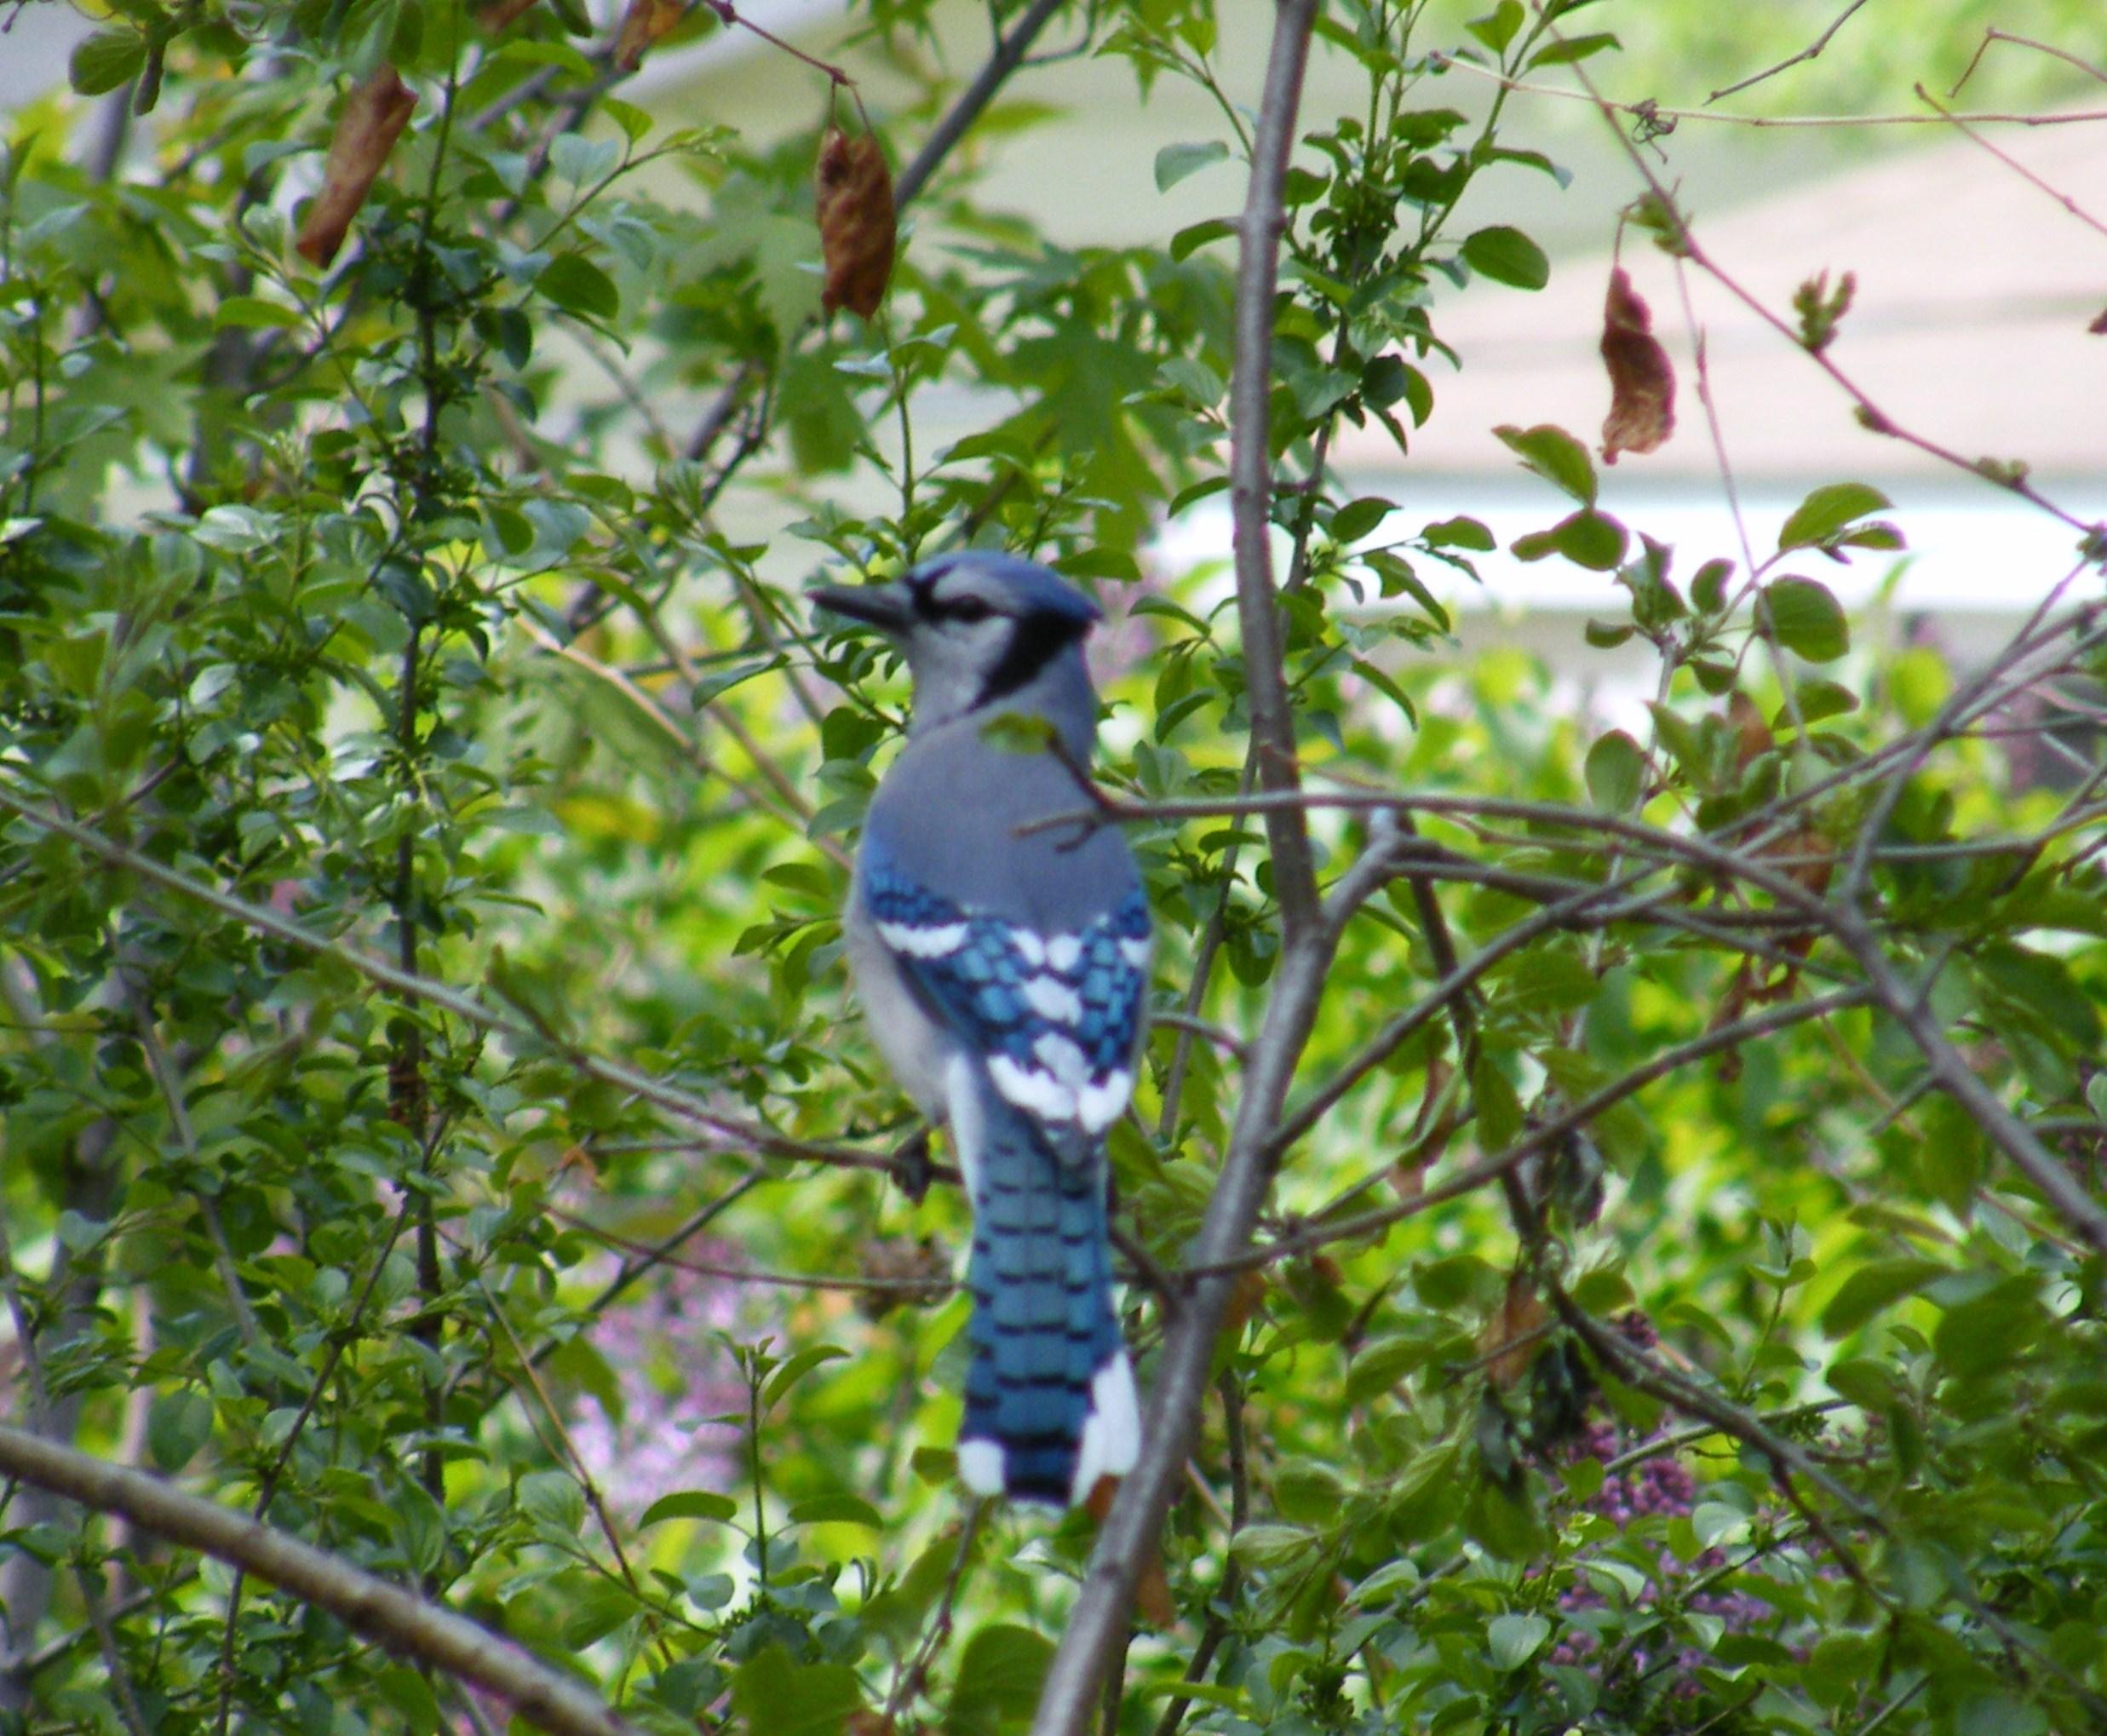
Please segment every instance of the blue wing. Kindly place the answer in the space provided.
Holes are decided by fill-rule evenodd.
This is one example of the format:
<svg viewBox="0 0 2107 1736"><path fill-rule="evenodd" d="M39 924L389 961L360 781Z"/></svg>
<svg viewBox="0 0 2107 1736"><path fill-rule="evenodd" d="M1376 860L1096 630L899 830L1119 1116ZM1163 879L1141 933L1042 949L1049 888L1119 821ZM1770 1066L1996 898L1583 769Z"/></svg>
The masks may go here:
<svg viewBox="0 0 2107 1736"><path fill-rule="evenodd" d="M1045 934L1013 921L962 908L907 877L867 837L862 866L863 895L881 940L929 1009L985 1064L994 1090L1043 1128L1059 1151L1071 1152L1080 1141L1091 1147L1124 1109L1133 1092L1134 1059L1144 1010L1151 928L1146 901L1138 884L1094 920L1069 932Z"/></svg>

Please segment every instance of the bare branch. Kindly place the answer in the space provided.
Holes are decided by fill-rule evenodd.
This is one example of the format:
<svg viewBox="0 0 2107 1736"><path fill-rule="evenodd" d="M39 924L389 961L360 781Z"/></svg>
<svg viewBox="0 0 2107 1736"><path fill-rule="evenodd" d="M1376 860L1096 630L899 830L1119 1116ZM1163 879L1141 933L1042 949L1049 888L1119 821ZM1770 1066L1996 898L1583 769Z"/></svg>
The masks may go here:
<svg viewBox="0 0 2107 1736"><path fill-rule="evenodd" d="M1022 14L966 89L962 93L893 183L896 210L910 203L1009 77L1023 61L1031 47L1065 0L1034 0L1034 3Z"/></svg>
<svg viewBox="0 0 2107 1736"><path fill-rule="evenodd" d="M1941 124L1940 118L1919 113L1761 116L1663 106L1650 100L1631 102L1611 101L1596 95L1516 78L1475 61L1444 54L1428 56L1437 70L1467 72L1520 95L1587 102L1644 124L1688 121L1743 126L1758 129L1850 129L1869 127L1914 127ZM2107 110L2033 112L1971 112L1959 118L1974 124L2042 127L2107 123Z"/></svg>
<svg viewBox="0 0 2107 1736"><path fill-rule="evenodd" d="M1654 197L1672 227L1666 241L1796 348L1800 348L1852 400L1862 424L1870 431L1897 440L1948 465L2023 497L2087 537L2101 528L2076 517L2033 486L2022 469L1973 459L1897 423L1835 361L1828 349L1804 345L1795 328L1719 266L1701 246L1670 189L1615 118L1621 107L1605 98L1582 64L1575 61L1571 70L1587 96L1610 125L1626 155ZM1951 124L1946 115L1932 117L1941 124ZM1554 26L1549 33L1561 41Z"/></svg>
<svg viewBox="0 0 2107 1736"><path fill-rule="evenodd" d="M2009 170L2060 204L2066 211L2104 235L2107 235L2107 225L2089 213L2068 194L2061 192L1981 135L1972 124L1944 106L1920 83L1912 86L1915 95L1941 117Z"/></svg>
<svg viewBox="0 0 2107 1736"><path fill-rule="evenodd" d="M1949 92L1949 100L1956 95L1974 72L1990 45L1996 41L2023 46L2063 60L2103 83L2107 83L2107 72L2068 50L1992 26L1985 29L1984 38L1965 71Z"/></svg>
<svg viewBox="0 0 2107 1736"><path fill-rule="evenodd" d="M844 1277L783 1272L699 1260L674 1252L666 1244L647 1245L618 1234L562 1208L545 1204L543 1210L610 1249L640 1262L639 1270L652 1264L729 1281L787 1288L898 1296L910 1298L940 1298L957 1287L953 1281L942 1278Z"/></svg>
<svg viewBox="0 0 2107 1736"><path fill-rule="evenodd" d="M1784 72L1793 66L1817 58L1846 23L1866 3L1866 0L1850 0L1850 3L1809 46L1777 64L1731 85L1713 91L1707 99L1708 103L1716 102L1726 96L1742 91Z"/></svg>
<svg viewBox="0 0 2107 1736"><path fill-rule="evenodd" d="M1285 0L1279 7L1241 228L1235 319L1235 354L1231 389L1231 456L1230 479L1237 605L1252 740L1260 787L1275 795L1293 795L1300 787L1299 762L1285 680L1271 545L1272 453L1270 433L1273 331L1281 237L1285 226L1283 183L1293 145L1312 7ZM1323 918L1306 820L1299 811L1285 807L1266 815L1273 880L1287 945L1315 930Z"/></svg>
<svg viewBox="0 0 2107 1736"><path fill-rule="evenodd" d="M2107 1255L2107 1210L2082 1188L2070 1164L2050 1151L1968 1065L1926 1005L1926 992L1914 991L1902 980L1869 924L1854 908L1839 911L1834 926L1838 939L1857 960L1880 1005L1901 1023L1923 1055L1932 1077L2094 1250Z"/></svg>
<svg viewBox="0 0 2107 1736"><path fill-rule="evenodd" d="M415 1594L223 1506L184 1493L160 1479L103 1461L0 1423L0 1473L62 1495L98 1512L112 1513L183 1548L198 1550L292 1594L337 1618L359 1634L508 1699L523 1716L560 1736L637 1736L634 1727L585 1687L537 1661L514 1643Z"/></svg>
<svg viewBox="0 0 2107 1736"><path fill-rule="evenodd" d="M1784 1003L1705 1032L1696 1038L1662 1051L1645 1064L1538 1124L1506 1149L1472 1164L1411 1199L1336 1220L1248 1249L1217 1262L1197 1257L1182 1273L1188 1278L1256 1268L1335 1243L1364 1237L1507 1176L1523 1161L1551 1146L1646 1086L1692 1063L1789 1026L1867 1003L1874 995L1856 986L1806 1000ZM1302 1131L1314 1118L1300 1115L1289 1126ZM1270 1141L1277 1152L1284 1141L1285 1128Z"/></svg>
<svg viewBox="0 0 2107 1736"><path fill-rule="evenodd" d="M1256 746L1284 750L1285 757L1260 769L1270 787L1294 789L1293 736L1280 667L1266 526L1270 491L1267 398L1283 176L1293 137L1316 0L1281 0L1277 13L1257 134L1238 287L1233 468L1240 609ZM1168 1507L1180 1486L1234 1278L1222 1274L1197 1283L1169 1321L1140 1459L1108 1515L1042 1690L1033 1736L1081 1736L1093 1713L1105 1671L1124 1646L1136 1580L1154 1554ZM1306 1043L1333 953L1300 813L1268 821L1287 939L1260 1032L1252 1048L1226 1158L1195 1246L1201 1262L1223 1261L1245 1247L1272 1177L1266 1142Z"/></svg>

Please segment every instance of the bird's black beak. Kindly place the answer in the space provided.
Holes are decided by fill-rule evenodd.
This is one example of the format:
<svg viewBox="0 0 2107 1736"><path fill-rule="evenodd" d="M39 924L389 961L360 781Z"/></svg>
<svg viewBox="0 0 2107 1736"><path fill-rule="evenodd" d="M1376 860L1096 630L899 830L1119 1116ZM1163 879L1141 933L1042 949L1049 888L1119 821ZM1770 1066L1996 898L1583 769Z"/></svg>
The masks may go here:
<svg viewBox="0 0 2107 1736"><path fill-rule="evenodd" d="M905 631L913 616L911 595L904 584L892 583L872 586L847 587L824 586L814 587L807 593L819 607L870 625L890 635Z"/></svg>

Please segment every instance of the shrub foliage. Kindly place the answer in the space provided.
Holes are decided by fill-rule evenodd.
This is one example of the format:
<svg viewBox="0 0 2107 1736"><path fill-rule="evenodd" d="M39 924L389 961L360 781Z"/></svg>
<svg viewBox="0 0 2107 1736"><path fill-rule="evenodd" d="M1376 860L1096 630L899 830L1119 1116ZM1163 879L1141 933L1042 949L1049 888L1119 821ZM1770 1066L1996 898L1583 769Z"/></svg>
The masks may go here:
<svg viewBox="0 0 2107 1736"><path fill-rule="evenodd" d="M1575 430L1506 429L1543 509L1513 553L1615 577L1624 606L1588 636L1655 656L1646 726L1605 728L1517 652L1458 658L1444 604L1494 541L1474 519L1341 486L1333 445L1350 428L1409 447L1441 396L1443 296L1473 279L1539 289L1546 256L1512 224L1455 221L1557 164L1507 141L1512 84L1601 74L1645 9L1285 0L1265 90L1226 88L1207 0L998 7L991 59L943 66L923 0L871 0L810 79L809 124L769 145L647 112L624 81L686 42L745 28L732 6L640 0L617 25L571 3L121 1L0 156L0 1076L9 1421L0 1434L0 1706L26 1731L385 1733L579 1722L521 1687L525 1656L645 1731L1046 1730L2049 1732L2107 1722L2104 790L2102 533L2071 518L2071 571L2008 646L1863 643L1818 573L1887 557L1909 533L1875 490L1841 478L1741 547L1670 549L1614 512ZM1094 586L1107 606L1103 823L1129 826L1162 929L1144 1082L1113 1143L1128 1333L1158 1400L1149 1458L1105 1519L972 1509L954 1480L964 1205L885 1078L846 998L837 916L860 813L905 696L890 658L814 626L800 589L824 571L883 575L966 542L1023 549ZM1030 153L1029 57L1071 47L1140 94L1188 81L1218 100L1214 134L1157 157L1158 186L1213 171L1225 212L1145 247L1063 245L976 201L983 140ZM215 1548L79 1463L126 1465L321 1551L324 1581L294 1581L244 1538ZM898 214L837 207L858 275L823 273L812 174L827 148L892 164ZM1633 159L1634 234L1709 271L1654 138ZM1820 366L1848 308L1819 285L1780 317L1779 365ZM1236 566L1170 571L1148 537L1228 506ZM1298 55L1308 42L1360 87L1341 115L1299 106ZM443 1605L523 1648L465 1664L423 1615ZM422 1602L385 1631L359 1611L362 1572ZM2067 516L2018 466L1982 476Z"/></svg>

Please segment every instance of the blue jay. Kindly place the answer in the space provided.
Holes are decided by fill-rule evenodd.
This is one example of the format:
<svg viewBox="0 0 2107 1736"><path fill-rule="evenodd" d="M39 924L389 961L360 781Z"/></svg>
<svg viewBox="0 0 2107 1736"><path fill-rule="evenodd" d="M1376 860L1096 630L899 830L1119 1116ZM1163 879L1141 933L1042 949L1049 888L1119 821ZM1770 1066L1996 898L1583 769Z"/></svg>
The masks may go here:
<svg viewBox="0 0 2107 1736"><path fill-rule="evenodd" d="M902 650L915 688L907 743L881 782L868 813L845 924L850 963L874 1037L902 1086L932 1120L947 1124L973 1207L971 1350L959 1451L961 1480L974 1492L1070 1505L1087 1498L1100 1477L1132 1469L1140 1436L1136 1384L1112 1305L1107 1227L1106 1131L1130 1100L1143 1020L1151 925L1140 881L1125 841L1111 828L1019 829L1084 805L1073 771L1091 757L1098 711L1081 644L1100 612L1087 597L1047 568L1013 555L974 551L932 558L891 585L814 589L824 607L878 628ZM1008 713L1048 728L1064 754L990 729Z"/></svg>

